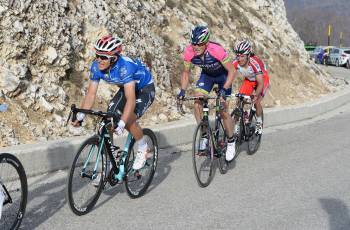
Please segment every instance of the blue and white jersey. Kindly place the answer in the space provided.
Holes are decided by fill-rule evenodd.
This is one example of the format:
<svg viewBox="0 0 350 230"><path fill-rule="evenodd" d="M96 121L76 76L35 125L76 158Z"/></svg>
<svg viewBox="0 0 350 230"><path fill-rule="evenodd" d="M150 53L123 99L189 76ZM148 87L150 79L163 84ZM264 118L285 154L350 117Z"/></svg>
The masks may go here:
<svg viewBox="0 0 350 230"><path fill-rule="evenodd" d="M111 84L117 85L121 87L125 84L130 82L135 81L136 85L136 90L140 90L145 86L153 82L151 74L149 70L141 61L142 60L136 59L135 61L128 57L123 56L119 56L117 61L109 70L103 71L99 70L97 61L96 60L92 63L90 71L91 71L90 80L99 82L101 79Z"/></svg>

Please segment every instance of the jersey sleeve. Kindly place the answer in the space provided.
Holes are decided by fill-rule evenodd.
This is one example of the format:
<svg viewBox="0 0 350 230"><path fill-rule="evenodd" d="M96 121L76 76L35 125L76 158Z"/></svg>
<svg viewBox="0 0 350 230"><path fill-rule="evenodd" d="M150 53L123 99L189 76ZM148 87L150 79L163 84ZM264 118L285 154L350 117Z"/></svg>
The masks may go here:
<svg viewBox="0 0 350 230"><path fill-rule="evenodd" d="M196 55L195 54L191 45L188 45L185 49L183 57L184 61L184 64L185 68L189 69L192 65L191 60L192 62L192 58Z"/></svg>
<svg viewBox="0 0 350 230"><path fill-rule="evenodd" d="M216 43L209 43L208 48L209 53L216 59L222 63L224 64L230 61L231 60L228 54L224 48L220 45Z"/></svg>
<svg viewBox="0 0 350 230"><path fill-rule="evenodd" d="M100 80L100 76L99 74L100 70L98 69L98 65L96 61L94 61L91 66L90 71L90 75L89 79L93 81L99 82Z"/></svg>
<svg viewBox="0 0 350 230"><path fill-rule="evenodd" d="M253 69L256 74L263 74L263 71L261 67L260 66L259 62L252 58L250 58L250 62Z"/></svg>
<svg viewBox="0 0 350 230"><path fill-rule="evenodd" d="M185 62L191 62L192 59L195 55L194 51L191 45L188 45L185 49L184 53L183 58Z"/></svg>

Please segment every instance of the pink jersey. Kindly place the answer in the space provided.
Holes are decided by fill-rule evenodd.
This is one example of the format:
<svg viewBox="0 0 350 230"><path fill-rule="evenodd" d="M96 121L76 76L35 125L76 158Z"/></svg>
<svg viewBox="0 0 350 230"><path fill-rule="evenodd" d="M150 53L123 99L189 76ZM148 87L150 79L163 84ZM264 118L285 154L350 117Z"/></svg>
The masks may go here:
<svg viewBox="0 0 350 230"><path fill-rule="evenodd" d="M185 50L184 55L184 61L187 63L191 63L195 65L197 65L202 68L202 71L206 74L213 76L218 76L223 74L227 74L227 71L223 65L224 64L230 60L228 53L226 51L220 44L212 42L208 42L207 48L204 53L204 59L203 56L196 56L195 52L192 46L193 45L188 45Z"/></svg>

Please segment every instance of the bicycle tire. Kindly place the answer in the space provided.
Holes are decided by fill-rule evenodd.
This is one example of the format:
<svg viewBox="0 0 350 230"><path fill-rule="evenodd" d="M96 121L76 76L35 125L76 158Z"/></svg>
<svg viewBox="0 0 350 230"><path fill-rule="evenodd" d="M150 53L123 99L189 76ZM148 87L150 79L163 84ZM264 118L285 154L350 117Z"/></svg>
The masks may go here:
<svg viewBox="0 0 350 230"><path fill-rule="evenodd" d="M125 178L125 187L128 195L132 198L137 198L142 196L146 192L152 181L156 170L158 158L158 145L156 137L153 131L148 128L143 129L143 134L146 139L149 149L148 153L147 153L150 157L147 158L146 162L144 167L139 170L132 169L134 158L135 160L135 152L134 147L135 143L135 139L133 138L130 144L128 154L125 161L125 167L127 171Z"/></svg>
<svg viewBox="0 0 350 230"><path fill-rule="evenodd" d="M15 230L19 228L23 219L25 212L27 203L28 191L28 187L26 174L22 164L14 155L7 153L2 153L0 156L0 186L2 186L2 190L6 193L4 202L4 206L2 208L2 217L0 220L0 229L6 230L7 229L13 229ZM19 178L18 178L8 174L11 172L8 167L13 167ZM20 190L20 199L16 199L16 192ZM13 207L15 211L12 216L10 211L8 210ZM7 164L8 166L6 172L2 170ZM7 203L9 197L12 199L12 203ZM18 209L16 206L16 201L19 201ZM20 186L20 188L16 187Z"/></svg>
<svg viewBox="0 0 350 230"><path fill-rule="evenodd" d="M247 153L248 155L252 155L256 153L260 146L261 142L262 134L255 134L256 115L255 111L251 111L249 118L249 127L248 146ZM262 116L262 120L264 120L263 117L263 113Z"/></svg>
<svg viewBox="0 0 350 230"><path fill-rule="evenodd" d="M79 216L89 213L96 203L101 193L104 186L104 178L106 174L105 159L107 159L106 150L104 146L103 148L100 157L99 163L101 163L95 173L94 170L95 162L100 151L99 142L99 136L94 135L83 142L76 154L72 164L68 178L67 198L68 200L69 206L73 213ZM78 184L76 188L76 180L80 178L84 182L88 182L88 186L92 188L92 194L87 201L81 202L81 204L77 202L79 200L74 196L80 194L82 189L82 185ZM89 161L86 166L88 170L84 171L79 170L79 166L84 166L83 162L88 162L84 159L83 161L78 161L83 154L86 147L89 151L88 155L90 155L91 162ZM94 180L93 175L102 175L98 185L94 186L91 182ZM79 173L75 178L75 172ZM97 152L93 151L97 148ZM87 175L82 177L82 174Z"/></svg>
<svg viewBox="0 0 350 230"><path fill-rule="evenodd" d="M192 152L193 166L195 177L200 187L207 187L210 183L212 179L214 174L213 169L214 147L213 142L213 138L208 122L203 122L203 121L198 124L194 134L193 141ZM202 130L206 130L208 139L208 143L206 149L201 151L199 147L202 136ZM204 161L200 164L201 159ZM205 174L204 173L208 176L201 176ZM197 165L198 162L199 168ZM200 169L204 169L203 171Z"/></svg>
<svg viewBox="0 0 350 230"><path fill-rule="evenodd" d="M227 162L225 156L227 145L227 136L225 130L221 121L218 121L217 126L218 124L218 135L216 140L217 144L217 145L220 149L216 151L218 151L220 150L221 152L218 159L219 170L221 174L226 174L228 170L228 168L229 162Z"/></svg>
<svg viewBox="0 0 350 230"><path fill-rule="evenodd" d="M235 153L236 151L235 159L239 155L240 147L244 139L242 135L243 130L244 126L243 119L239 116L233 113L235 112L233 110L231 114L232 119L236 122L239 122L239 128L238 133L235 133L236 137L235 144ZM235 126L234 129L235 131Z"/></svg>

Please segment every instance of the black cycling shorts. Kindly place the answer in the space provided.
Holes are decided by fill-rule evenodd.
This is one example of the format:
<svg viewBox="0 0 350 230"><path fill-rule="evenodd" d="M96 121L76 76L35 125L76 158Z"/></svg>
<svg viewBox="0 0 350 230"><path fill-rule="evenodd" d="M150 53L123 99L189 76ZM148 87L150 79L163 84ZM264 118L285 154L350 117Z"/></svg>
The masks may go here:
<svg viewBox="0 0 350 230"><path fill-rule="evenodd" d="M136 104L134 112L136 114L137 118L140 118L150 106L153 102L155 98L155 88L153 83L152 83L139 90L135 91L136 97ZM126 99L125 95L124 88L120 88L118 92L116 94L112 99L108 107L108 112L116 112L120 114L122 114L126 103Z"/></svg>

